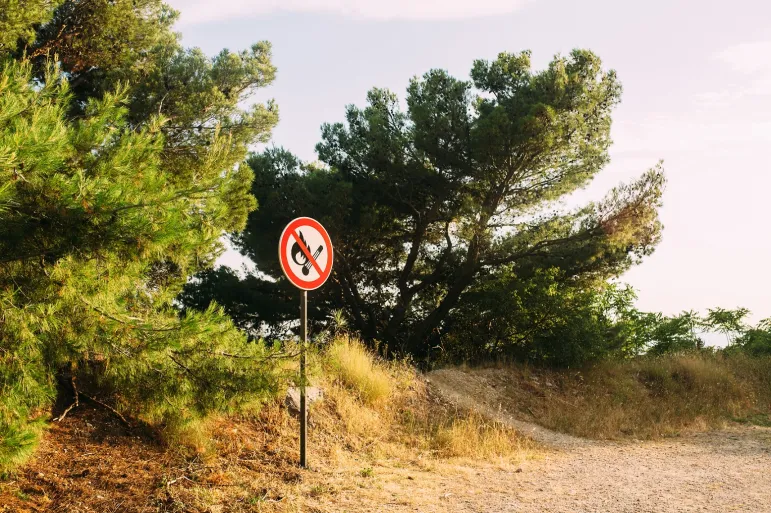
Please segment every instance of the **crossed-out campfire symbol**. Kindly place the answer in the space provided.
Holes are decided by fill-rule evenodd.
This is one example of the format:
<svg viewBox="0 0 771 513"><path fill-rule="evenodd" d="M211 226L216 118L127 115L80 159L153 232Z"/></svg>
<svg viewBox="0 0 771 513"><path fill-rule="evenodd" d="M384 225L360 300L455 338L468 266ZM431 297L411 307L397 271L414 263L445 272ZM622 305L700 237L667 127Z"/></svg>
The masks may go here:
<svg viewBox="0 0 771 513"><path fill-rule="evenodd" d="M291 256L293 261L298 265L302 266L302 274L307 277L313 264L311 260L307 258L306 252L300 247L300 242L305 246L309 255L311 249L304 237L302 231L299 232L300 241L301 242L295 241L291 249ZM321 244L313 254L313 260L316 261L324 248Z"/></svg>

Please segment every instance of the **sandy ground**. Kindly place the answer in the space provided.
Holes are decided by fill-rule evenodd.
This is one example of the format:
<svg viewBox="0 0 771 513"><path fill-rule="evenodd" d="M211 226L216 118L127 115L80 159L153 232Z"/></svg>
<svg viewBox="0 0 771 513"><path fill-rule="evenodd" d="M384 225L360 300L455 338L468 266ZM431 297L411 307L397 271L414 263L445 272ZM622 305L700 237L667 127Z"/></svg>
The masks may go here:
<svg viewBox="0 0 771 513"><path fill-rule="evenodd" d="M771 512L771 428L735 427L724 431L691 435L654 442L614 442L590 441L555 433L510 417L503 408L493 408L488 404L481 407L483 412L510 424L543 443L547 450L544 458L525 462L516 468L509 466L459 469L457 478L447 477L446 511L503 513L518 512ZM487 392L488 397L494 397L495 391L486 391L483 379L456 370L435 372L428 376L432 386L449 399L465 406L473 406L469 401ZM437 479L433 486L441 494L442 480ZM418 504L414 511L424 511Z"/></svg>
<svg viewBox="0 0 771 513"><path fill-rule="evenodd" d="M588 512L771 512L771 432L758 428L715 433L656 443L596 444L553 451L543 459L525 462L519 466L503 465L480 466L472 463L451 468L440 465L424 471L376 468L371 487L379 490L367 490L370 505L365 506L356 492L337 494L334 500L338 511L441 512L510 513L559 512L569 513Z"/></svg>

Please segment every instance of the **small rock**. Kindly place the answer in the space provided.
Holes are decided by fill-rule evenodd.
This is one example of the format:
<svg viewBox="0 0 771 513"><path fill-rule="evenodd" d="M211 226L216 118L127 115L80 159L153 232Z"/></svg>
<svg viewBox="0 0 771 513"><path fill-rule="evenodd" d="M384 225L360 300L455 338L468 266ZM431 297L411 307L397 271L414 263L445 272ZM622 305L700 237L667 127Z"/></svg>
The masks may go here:
<svg viewBox="0 0 771 513"><path fill-rule="evenodd" d="M521 473L523 472L522 468L517 468L515 471L515 473Z"/></svg>
<svg viewBox="0 0 771 513"><path fill-rule="evenodd" d="M287 392L285 403L289 410L294 413L299 412L300 406L300 389L297 387L290 387ZM316 401L323 399L323 390L318 387L306 387L306 398L308 405L309 405Z"/></svg>

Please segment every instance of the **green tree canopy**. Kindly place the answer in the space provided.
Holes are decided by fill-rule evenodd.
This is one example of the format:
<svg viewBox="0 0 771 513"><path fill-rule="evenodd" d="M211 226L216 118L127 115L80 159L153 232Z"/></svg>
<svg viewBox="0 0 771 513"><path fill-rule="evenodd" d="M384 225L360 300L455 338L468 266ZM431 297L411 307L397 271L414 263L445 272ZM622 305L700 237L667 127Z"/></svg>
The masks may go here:
<svg viewBox="0 0 771 513"><path fill-rule="evenodd" d="M249 343L225 315L215 308L179 316L174 300L189 276L211 265L222 250L222 233L241 230L255 201L249 190L253 175L248 166L241 166L249 144L266 140L278 117L274 104L241 108L241 102L275 77L267 42L240 53L224 51L211 59L198 50L184 50L170 27L176 14L156 0L68 0L55 5L51 2L7 3L0 20L9 31L0 48L0 442L0 466L12 464L29 452L54 397L58 380L111 401L118 409L172 430L216 410L230 410L258 400L275 386L270 368L259 364L263 346Z"/></svg>
<svg viewBox="0 0 771 513"><path fill-rule="evenodd" d="M759 322L757 326L746 328L735 340L732 349L740 349L752 355L758 356L767 355L771 355L771 318L767 318Z"/></svg>
<svg viewBox="0 0 771 513"><path fill-rule="evenodd" d="M741 333L747 330L744 320L750 312L745 308L738 308L734 310L717 307L708 310L707 316L703 321L706 328L725 335L729 345L733 343L736 336Z"/></svg>
<svg viewBox="0 0 771 513"><path fill-rule="evenodd" d="M526 361L557 367L580 365L589 361L610 357L624 357L640 353L648 341L642 342L630 328L634 317L633 303L636 297L632 289L605 284L587 286L564 279L559 270L553 268L540 270L527 279L522 279L505 267L482 278L469 288L459 306L451 312L440 340L441 358L454 362L484 362L492 359Z"/></svg>
<svg viewBox="0 0 771 513"><path fill-rule="evenodd" d="M49 21L53 13L53 8L61 2L61 0L0 0L0 53L6 53L14 51L19 46L23 46L33 42L36 36L36 27L45 22Z"/></svg>
<svg viewBox="0 0 771 513"><path fill-rule="evenodd" d="M469 81L459 80L438 69L412 80L407 90L406 111L401 109L395 94L378 88L369 92L367 108L348 107L345 123L322 126L322 141L317 148L322 165L304 165L283 149L271 149L248 160L256 175L252 190L262 207L250 215L246 230L234 236L235 245L256 262L261 275L281 280L275 248L282 227L297 215L312 215L329 228L337 252L332 282L313 296L314 300L344 307L356 329L368 340L379 340L417 355L425 355L446 325L452 311L474 296L467 293L482 279L505 268L507 279L528 280L541 269L555 269L562 280L589 282L615 276L652 251L661 236L657 213L664 180L660 168L652 169L635 182L613 189L605 200L571 212L559 209L560 200L590 182L608 161L612 109L619 101L621 88L613 71L603 71L598 56L580 49L565 57L556 57L544 71L532 71L529 53L501 54L494 62L475 61Z"/></svg>

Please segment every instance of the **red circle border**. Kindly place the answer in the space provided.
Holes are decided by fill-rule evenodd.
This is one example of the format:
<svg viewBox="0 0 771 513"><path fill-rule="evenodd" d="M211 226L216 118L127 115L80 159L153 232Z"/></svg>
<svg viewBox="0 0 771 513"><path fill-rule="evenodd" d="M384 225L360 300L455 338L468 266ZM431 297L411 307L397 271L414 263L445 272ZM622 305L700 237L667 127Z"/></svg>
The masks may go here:
<svg viewBox="0 0 771 513"><path fill-rule="evenodd" d="M331 240L325 228L317 221L308 217L301 217L293 220L285 227L281 235L279 245L279 262L284 273L293 285L302 290L315 290L324 284L330 276L334 258L334 253ZM292 273L286 257L286 245L295 230L302 226L308 226L317 230L321 235L325 244L329 250L329 254L326 267L320 277L315 280L310 282L302 280Z"/></svg>

